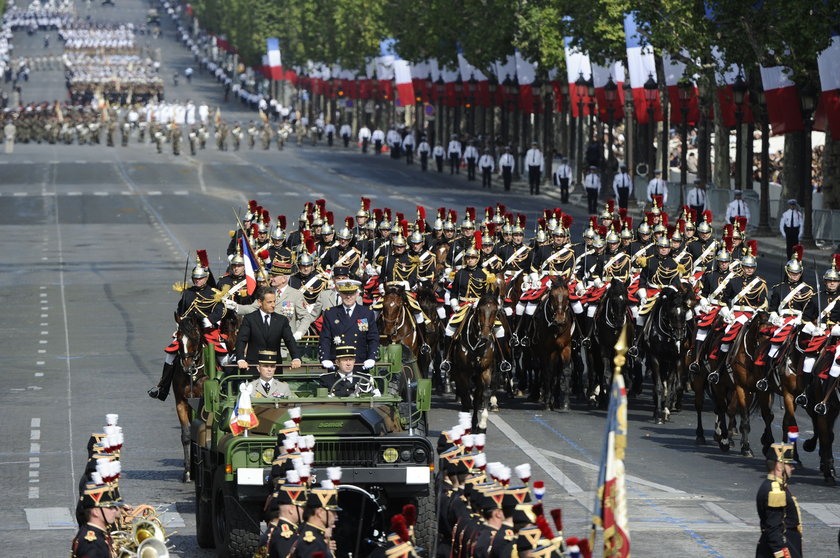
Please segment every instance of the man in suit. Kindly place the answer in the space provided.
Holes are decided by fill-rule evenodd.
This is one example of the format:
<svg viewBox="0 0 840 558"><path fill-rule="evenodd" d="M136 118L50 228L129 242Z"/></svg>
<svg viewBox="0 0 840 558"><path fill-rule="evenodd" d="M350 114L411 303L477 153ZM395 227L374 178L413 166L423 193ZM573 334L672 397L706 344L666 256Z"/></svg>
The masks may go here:
<svg viewBox="0 0 840 558"><path fill-rule="evenodd" d="M274 378L277 362L277 352L269 350L264 350L259 352L257 366L259 374L259 378L254 380L250 383L253 390L254 397L260 398L277 397L291 397L291 392L288 384Z"/></svg>
<svg viewBox="0 0 840 558"><path fill-rule="evenodd" d="M362 394L372 393L375 397L381 395L378 389L373 385L371 375L361 372L354 372L356 357L356 348L351 345L336 347L336 369L320 376L318 380L321 385L329 390L332 395L339 397L347 397Z"/></svg>
<svg viewBox="0 0 840 558"><path fill-rule="evenodd" d="M236 345L237 364L240 369L248 369L248 362L256 363L259 352L263 350L272 350L279 354L283 341L292 359L291 368L295 369L301 366L300 352L287 318L274 312L276 304L276 291L270 287L261 287L256 293L260 309L245 316L240 327Z"/></svg>
<svg viewBox="0 0 840 558"><path fill-rule="evenodd" d="M356 355L355 362L365 370L373 368L379 347L379 335L375 315L373 311L357 303L361 282L350 279L336 282L336 289L342 298L342 303L325 311L319 343L319 354L323 368L331 369L335 367L336 350L337 346L350 345L355 347Z"/></svg>

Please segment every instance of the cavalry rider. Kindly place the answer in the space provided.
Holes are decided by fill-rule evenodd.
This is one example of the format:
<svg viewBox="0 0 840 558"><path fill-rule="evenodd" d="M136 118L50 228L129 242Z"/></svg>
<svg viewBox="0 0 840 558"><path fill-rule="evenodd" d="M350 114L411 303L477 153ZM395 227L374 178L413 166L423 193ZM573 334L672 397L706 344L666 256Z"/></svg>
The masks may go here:
<svg viewBox="0 0 840 558"><path fill-rule="evenodd" d="M206 331L216 328L224 312L224 306L215 299L216 292L211 284L211 275L208 264L206 251L200 249L197 253L197 262L191 273L193 285L183 291L176 310L178 316L182 319L190 315L197 319ZM150 397L165 401L170 389L174 373L174 364L180 343L179 339L173 339L172 343L165 349L166 355L161 377L157 385L147 391Z"/></svg>
<svg viewBox="0 0 840 558"><path fill-rule="evenodd" d="M669 286L678 287L684 270L672 257L670 242L666 237L662 236L655 243L655 257L646 258L640 274L638 294L639 304L637 308L637 325L643 325L646 316L653 307L653 302L660 291Z"/></svg>
<svg viewBox="0 0 840 558"><path fill-rule="evenodd" d="M637 238L630 243L628 253L630 256L631 264L633 273L640 273L647 256L648 250L653 247L652 230L650 226L646 221L642 221L637 228Z"/></svg>
<svg viewBox="0 0 840 558"><path fill-rule="evenodd" d="M353 276L359 276L361 273L361 253L353 244L353 235L350 227L343 227L337 235L337 244L329 248L320 261L320 266L324 271L339 266L349 268L350 272Z"/></svg>
<svg viewBox="0 0 840 558"><path fill-rule="evenodd" d="M721 249L716 256L717 268L710 273L704 273L699 282L698 302L697 309L699 316L697 323L698 327L696 336L695 351L695 359L689 368L694 372L698 371L700 359L705 357L705 351L701 351L701 346L706 340L717 320L717 316L725 305L724 294L728 285L737 275L737 269L730 269L732 259L730 253L725 249ZM713 351L714 360L716 351Z"/></svg>
<svg viewBox="0 0 840 558"><path fill-rule="evenodd" d="M328 287L328 280L324 275L315 270L314 259L311 254L305 252L297 258L297 265L298 271L289 278L289 285L302 293L307 304L310 309L317 303L321 294Z"/></svg>
<svg viewBox="0 0 840 558"><path fill-rule="evenodd" d="M335 238L335 230L332 224L327 222L322 227L315 253L316 259L320 262L323 270L323 260L329 250L336 245Z"/></svg>
<svg viewBox="0 0 840 558"><path fill-rule="evenodd" d="M231 239L227 248L226 253L229 260L235 255L240 246L240 240L245 231L251 231L251 224L256 218L255 213L257 206L257 202L254 200L249 200L249 209L244 216L242 220L242 227L230 232Z"/></svg>
<svg viewBox="0 0 840 558"><path fill-rule="evenodd" d="M489 223L487 231L483 234L482 243L482 248L480 258L480 266L495 275L500 276L504 269L504 262L496 252L496 242L494 234L495 225Z"/></svg>
<svg viewBox="0 0 840 558"><path fill-rule="evenodd" d="M720 313L726 326L719 347L721 358L727 353L741 329L758 311L767 309L768 303L768 288L765 280L756 274L757 266L757 245L749 255L743 257L741 261L741 274L734 277L726 286L723 297L727 305L723 307ZM710 374L709 379L712 383L716 383L718 378L716 370Z"/></svg>
<svg viewBox="0 0 840 558"><path fill-rule="evenodd" d="M294 262L294 254L286 245L285 216L280 215L277 224L271 235L271 245L268 250L270 263L276 260L285 261L290 261Z"/></svg>
<svg viewBox="0 0 840 558"><path fill-rule="evenodd" d="M431 283L434 279L436 264L436 256L430 250L426 249L426 243L423 235L419 230L415 230L408 238L409 245L409 256L416 259L417 265L417 279L420 283L425 281Z"/></svg>
<svg viewBox="0 0 840 558"><path fill-rule="evenodd" d="M447 257L447 264L449 268L458 269L464 265L462 261L465 251L473 245L475 229L474 216L475 212L474 208L468 208L465 217L461 224L461 236L457 238L453 241Z"/></svg>
<svg viewBox="0 0 840 558"><path fill-rule="evenodd" d="M304 240L304 230L308 230L309 219L307 211L305 210L299 215L298 225L298 229L293 231L287 235L287 239L285 244L291 251L298 251Z"/></svg>
<svg viewBox="0 0 840 558"><path fill-rule="evenodd" d="M826 343L838 346L833 350L834 356L829 372L833 379L840 376L840 343L835 343L840 335L840 271L840 254L833 254L832 265L825 273L823 277L825 288L819 292L819 301L825 301L825 305L814 320L806 323L801 330L804 335L812 336L806 347L802 370L803 389L801 393L796 396L795 403L804 407L808 404L806 394L813 378L812 370L816 360Z"/></svg>
<svg viewBox="0 0 840 558"><path fill-rule="evenodd" d="M362 196L360 203L360 208L356 213L355 226L350 229L357 241L367 237L366 229L370 216L370 211L371 199Z"/></svg>
<svg viewBox="0 0 840 558"><path fill-rule="evenodd" d="M526 272L530 269L531 249L528 245L524 243L524 223L519 222L511 228L510 242L499 249L498 253L503 262L506 276L512 276L519 272Z"/></svg>
<svg viewBox="0 0 840 558"><path fill-rule="evenodd" d="M631 264L629 254L621 249L620 242L621 236L614 231L610 231L605 238L606 242L607 248L603 258L601 277L604 283L608 283L611 279L616 278L625 283L629 282ZM629 229L624 229L621 233L628 232L629 234Z"/></svg>
<svg viewBox="0 0 840 558"><path fill-rule="evenodd" d="M249 304L253 301L253 297L248 295L245 283L245 268L244 259L239 249L230 261L229 269L229 273L221 277L217 284L217 289L224 290L226 286L228 290L233 289L235 286L240 285L238 289L229 295L230 299L239 304Z"/></svg>
<svg viewBox="0 0 840 558"><path fill-rule="evenodd" d="M445 360L441 367L444 372L448 371L450 366L449 358L452 339L469 310L486 293L491 291L496 281L495 276L479 266L479 253L481 249L481 233L477 232L475 236L475 244L464 252L464 267L456 272L449 289L449 299L453 312L445 329ZM504 338L504 329L502 324L497 321L494 331L496 338ZM499 342L500 347L505 344Z"/></svg>
<svg viewBox="0 0 840 558"><path fill-rule="evenodd" d="M698 240L689 245L689 251L694 261L695 267L695 272L711 270L715 260L715 254L718 249L717 241L712 237L713 231L711 226L712 214L709 210L703 212L703 220L697 227Z"/></svg>
<svg viewBox="0 0 840 558"><path fill-rule="evenodd" d="M807 311L812 299L816 293L810 285L802 279L803 266L801 262L804 248L798 244L794 249L794 255L785 265L785 280L772 288L769 306L771 312L771 323L777 327L772 336L769 351L765 354L759 355L755 362L756 365L767 365L767 358L773 360L778 356L781 347L795 328L803 319L803 314Z"/></svg>

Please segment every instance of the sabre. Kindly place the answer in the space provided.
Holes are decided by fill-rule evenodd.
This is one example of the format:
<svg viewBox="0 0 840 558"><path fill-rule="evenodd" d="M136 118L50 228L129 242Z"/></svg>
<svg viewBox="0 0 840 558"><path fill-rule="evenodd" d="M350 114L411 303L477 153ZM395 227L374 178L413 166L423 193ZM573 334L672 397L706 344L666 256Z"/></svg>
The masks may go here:
<svg viewBox="0 0 840 558"><path fill-rule="evenodd" d="M184 274L183 285L186 286L186 281L188 273L190 260L190 256L191 255L187 254L185 268Z"/></svg>
<svg viewBox="0 0 840 558"><path fill-rule="evenodd" d="M813 270L815 277L815 288L818 300L818 310L822 311L821 299L819 285L819 281L815 256L812 256Z"/></svg>

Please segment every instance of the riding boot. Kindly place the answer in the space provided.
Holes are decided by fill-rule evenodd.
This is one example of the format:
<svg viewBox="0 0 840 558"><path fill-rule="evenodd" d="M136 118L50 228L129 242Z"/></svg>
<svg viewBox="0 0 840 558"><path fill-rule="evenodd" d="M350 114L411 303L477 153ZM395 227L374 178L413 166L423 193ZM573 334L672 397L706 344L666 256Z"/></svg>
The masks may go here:
<svg viewBox="0 0 840 558"><path fill-rule="evenodd" d="M588 327L586 329L586 335L582 338L581 345L586 348L591 348L591 339L594 332L595 326L595 319L589 319Z"/></svg>
<svg viewBox="0 0 840 558"><path fill-rule="evenodd" d="M803 408L807 407L808 402L807 397L807 391L811 385L812 379L812 373L803 373L802 378L803 386L802 391L795 399L795 404L803 407Z"/></svg>
<svg viewBox="0 0 840 558"><path fill-rule="evenodd" d="M159 381L158 385L148 391L148 395L153 398L156 398L164 402L168 396L170 389L174 373L174 364L165 363L163 369L160 381Z"/></svg>

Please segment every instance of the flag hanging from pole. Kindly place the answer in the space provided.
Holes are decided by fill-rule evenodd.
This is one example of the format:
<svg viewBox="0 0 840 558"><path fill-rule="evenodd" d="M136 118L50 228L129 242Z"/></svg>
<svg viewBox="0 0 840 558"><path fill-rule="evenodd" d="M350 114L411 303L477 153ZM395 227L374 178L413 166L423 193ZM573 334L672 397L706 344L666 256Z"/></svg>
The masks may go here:
<svg viewBox="0 0 840 558"><path fill-rule="evenodd" d="M243 230L243 234L240 235L240 245L245 268L245 275L247 294L252 295L256 288L256 270L259 269L250 245Z"/></svg>
<svg viewBox="0 0 840 558"><path fill-rule="evenodd" d="M627 503L625 483L624 456L627 437L627 399L623 376L621 372L627 347L627 329L625 325L616 347L615 368L610 395L605 436L598 478L598 485L593 516L593 542L595 526L601 526L603 530L603 541L604 555L619 558L630 558L630 539L628 526Z"/></svg>

